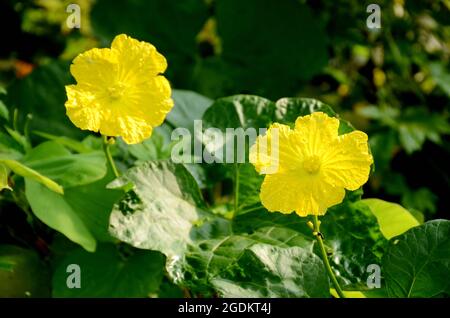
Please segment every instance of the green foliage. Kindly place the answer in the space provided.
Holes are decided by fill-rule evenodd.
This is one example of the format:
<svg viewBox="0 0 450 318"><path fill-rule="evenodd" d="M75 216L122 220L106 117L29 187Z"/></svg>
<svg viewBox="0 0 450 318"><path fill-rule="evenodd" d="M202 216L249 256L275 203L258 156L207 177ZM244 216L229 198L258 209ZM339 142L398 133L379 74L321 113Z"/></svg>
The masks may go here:
<svg viewBox="0 0 450 318"><path fill-rule="evenodd" d="M124 3L101 0L83 0L81 29L67 29L65 3L34 1L1 4L0 20L9 21L9 15L18 22L6 30L14 41L0 49L0 297L276 297L338 297L320 257L321 252L306 218L267 211L261 204L259 193L263 179L248 162L248 146L243 154L244 163L226 164L228 139L201 149L214 162L175 164L170 160L175 144L170 135L178 128L194 133L194 120L202 120L203 130L214 127L225 133L227 129L267 128L275 122L293 126L297 117L320 111L340 119L340 135L358 129L367 132L374 163L364 196L382 199L362 199L363 190L348 191L343 202L329 209L321 219L320 229L333 271L348 297L450 297L450 222L439 218L448 218L448 172L450 91L448 5L447 1L378 1L382 9L382 29L368 31L365 22L368 15L360 1L226 0L132 0ZM120 32L154 45L168 60L166 75L173 88L174 107L160 127L154 127L152 137L137 145L127 145L119 138L110 149L122 175L116 179L106 162L101 137L77 129L65 115L65 86L73 83L68 61L88 48L106 46ZM381 268L381 288L367 288L367 265L378 264ZM80 265L82 289L67 288L68 264ZM9 244L33 247L34 251ZM252 141L246 136L246 147Z"/></svg>
<svg viewBox="0 0 450 318"><path fill-rule="evenodd" d="M411 228L420 225L419 221L407 210L398 204L385 201L378 199L365 199L361 201L368 205L371 211L376 217L380 226L380 230L387 239L390 239L403 233Z"/></svg>
<svg viewBox="0 0 450 318"><path fill-rule="evenodd" d="M194 120L200 120L206 110L210 107L213 102L212 100L204 96L194 92L185 90L173 90L172 98L174 99L175 106L171 112L167 115L167 120L172 126L177 127L183 127L193 131L194 125Z"/></svg>
<svg viewBox="0 0 450 318"><path fill-rule="evenodd" d="M41 66L35 70L26 78L17 80L8 87L7 105L12 108L18 108L20 116L19 123L25 125L27 115L31 113L32 117L30 128L50 133L56 135L61 135L71 137L79 137L83 135L82 131L73 126L73 125L65 114L65 109L64 104L66 100L65 90L64 86L72 83L71 74L67 72L68 64L61 62L52 62Z"/></svg>
<svg viewBox="0 0 450 318"><path fill-rule="evenodd" d="M324 268L319 257L312 253L304 249L297 247L284 248L272 246L267 244L255 244L244 252L237 262L220 277L213 279L212 283L215 287L220 295L224 297L244 298L253 297L261 298L266 297L328 297L328 279Z"/></svg>
<svg viewBox="0 0 450 318"><path fill-rule="evenodd" d="M448 280L443 278L450 276L450 221L446 220L433 220L422 225L411 229L402 235L396 237L391 240L386 253L383 259L383 268L385 272L386 286L389 296L394 297L448 297L450 294L450 286Z"/></svg>
<svg viewBox="0 0 450 318"><path fill-rule="evenodd" d="M126 174L109 185L112 189L130 189L119 203L115 205L111 215L110 227L112 235L138 248L145 248L159 251L170 257L182 254L191 240L190 233L196 223L201 222L202 208L202 201L200 192L193 178L182 165L174 165L168 161L144 163L140 166L130 169Z"/></svg>
<svg viewBox="0 0 450 318"><path fill-rule="evenodd" d="M71 252L58 264L53 277L53 297L95 297L99 298L110 297L150 297L157 296L163 276L163 266L164 258L160 253L149 251L137 250L124 246L107 245L100 245L98 249L95 253L89 253L82 249L77 249ZM66 281L69 279L67 269L70 264L77 264L81 270L80 276L81 282L81 288L68 288Z"/></svg>
<svg viewBox="0 0 450 318"><path fill-rule="evenodd" d="M28 153L23 159L24 163L39 172L59 182L64 188L64 193L60 191L56 193L36 182L32 177L25 175L25 194L33 212L42 222L66 235L71 240L78 243L90 251L95 251L96 239L109 242L110 238L107 232L107 225L109 221L109 215L112 205L120 196L120 191L112 191L105 189L106 184L112 179L107 175L106 160L103 153L94 151L81 154L73 154L63 146L53 141L49 141L41 144Z"/></svg>

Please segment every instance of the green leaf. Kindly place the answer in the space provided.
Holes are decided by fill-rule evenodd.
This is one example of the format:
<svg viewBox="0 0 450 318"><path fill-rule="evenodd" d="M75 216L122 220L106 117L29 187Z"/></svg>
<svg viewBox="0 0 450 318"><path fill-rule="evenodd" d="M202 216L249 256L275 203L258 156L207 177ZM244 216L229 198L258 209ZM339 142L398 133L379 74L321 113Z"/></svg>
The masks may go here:
<svg viewBox="0 0 450 318"><path fill-rule="evenodd" d="M257 128L267 128L274 118L275 104L271 101L262 97L251 95L236 95L217 99L212 106L207 109L202 118L204 128L213 127L218 128L224 131L228 128Z"/></svg>
<svg viewBox="0 0 450 318"><path fill-rule="evenodd" d="M415 151L420 150L422 146L426 139L426 136L423 130L419 129L411 125L399 125L399 135L400 141L407 153L412 153Z"/></svg>
<svg viewBox="0 0 450 318"><path fill-rule="evenodd" d="M163 276L164 257L159 253L128 248L122 251L116 246L111 244L109 245L100 245L98 249L95 253L89 253L81 249L77 249L64 258L57 267L53 277L53 297L98 297L102 298L109 297L148 297L155 296L159 289ZM70 264L77 264L80 268L80 276L81 288L68 288L67 281L71 273L66 271Z"/></svg>
<svg viewBox="0 0 450 318"><path fill-rule="evenodd" d="M432 214L436 213L436 205L438 197L428 188L423 187L416 190L404 191L402 198L402 204L407 208L411 210L417 210L424 213L428 213ZM410 212L413 213L413 211Z"/></svg>
<svg viewBox="0 0 450 318"><path fill-rule="evenodd" d="M446 220L433 220L411 229L405 233L390 240L390 244L384 257L382 267L385 279L387 291L390 297L423 297L427 298L432 297L450 297L450 281L446 278L450 277L450 221Z"/></svg>
<svg viewBox="0 0 450 318"><path fill-rule="evenodd" d="M9 185L8 178L9 174L9 170L8 169L4 164L0 163L0 191L2 191L4 189L12 190Z"/></svg>
<svg viewBox="0 0 450 318"><path fill-rule="evenodd" d="M369 207L365 203L361 201L352 202L347 200L340 204L329 208L325 216L321 217L321 231L324 236L324 242L330 254L331 265L336 273L343 286L354 284L366 283L367 277L367 267L372 264L379 264L387 242L382 234L376 219L371 212Z"/></svg>
<svg viewBox="0 0 450 318"><path fill-rule="evenodd" d="M246 210L255 208L255 206L261 206L259 194L261 185L264 179L264 176L257 173L252 165L248 163L243 164L239 164L237 168L239 176L238 213L244 213Z"/></svg>
<svg viewBox="0 0 450 318"><path fill-rule="evenodd" d="M20 160L23 156L23 147L18 144L17 143L10 135L0 131L0 156L5 159Z"/></svg>
<svg viewBox="0 0 450 318"><path fill-rule="evenodd" d="M330 106L318 100L309 98L281 98L276 103L276 108L274 121L282 123L293 126L296 120L300 116L304 116L309 115L314 112L323 112L330 116L339 118L340 123L339 130L339 134L344 134L353 131L354 129L350 123L341 119Z"/></svg>
<svg viewBox="0 0 450 318"><path fill-rule="evenodd" d="M401 234L402 234L411 228L420 225L420 224L412 214L407 210L398 204L389 202L383 200L377 199L366 199L362 200L370 209L377 219L381 231L386 238L390 239Z"/></svg>
<svg viewBox="0 0 450 318"><path fill-rule="evenodd" d="M110 172L105 178L92 183L70 188L65 191L64 199L73 209L79 216L96 239L101 242L110 242L114 240L109 233L109 221L111 212L113 205L121 199L123 195L123 191L107 189L107 185L115 178Z"/></svg>
<svg viewBox="0 0 450 318"><path fill-rule="evenodd" d="M450 74L447 70L446 72L445 66L441 63L434 62L436 63L430 63L430 71L433 78L437 85L449 96L450 96Z"/></svg>
<svg viewBox="0 0 450 318"><path fill-rule="evenodd" d="M92 150L84 144L74 139L63 136L57 136L47 133L38 131L34 131L33 133L48 140L51 140L76 152L80 153L84 153L91 152Z"/></svg>
<svg viewBox="0 0 450 318"><path fill-rule="evenodd" d="M369 143L376 165L377 171L385 171L389 169L391 160L393 158L396 147L398 147L397 135L395 131L391 129L371 134L369 139Z"/></svg>
<svg viewBox="0 0 450 318"><path fill-rule="evenodd" d="M37 182L26 179L25 185L26 189L26 197L35 215L43 222L50 227L62 233L71 240L79 244L89 251L94 251L96 247L96 240L78 215L69 204L65 201L63 196L57 193L50 191Z"/></svg>
<svg viewBox="0 0 450 318"><path fill-rule="evenodd" d="M441 136L450 134L450 125L448 122L448 115L436 113L432 113L425 108L414 108L410 107L403 111L401 117L398 121L397 127L399 132L399 138L402 145L408 154L421 149L425 140L429 140L434 143L439 144L441 143Z"/></svg>
<svg viewBox="0 0 450 318"><path fill-rule="evenodd" d="M9 111L7 107L1 99L0 101L0 117L6 120L7 121L9 121Z"/></svg>
<svg viewBox="0 0 450 318"><path fill-rule="evenodd" d="M64 192L62 186L47 177L42 175L36 171L14 160L4 159L0 159L0 163L6 166L16 174L21 176L29 180L33 180L38 182L42 184L49 189L59 194L63 194Z"/></svg>
<svg viewBox="0 0 450 318"><path fill-rule="evenodd" d="M165 138L160 132L159 127L153 131L151 138L145 140L139 144L127 145L126 148L133 157L142 162L144 161L169 159L171 155L171 144L167 142Z"/></svg>
<svg viewBox="0 0 450 318"><path fill-rule="evenodd" d="M29 151L31 148L31 146L29 142L26 137L21 134L17 131L12 129L7 126L5 126L5 129L11 137L15 140L17 144L21 146L24 151Z"/></svg>
<svg viewBox="0 0 450 318"><path fill-rule="evenodd" d="M343 291L344 294L346 298L366 298L366 297L363 292L359 291ZM331 295L335 298L340 298L338 293L337 292L333 287L330 291Z"/></svg>
<svg viewBox="0 0 450 318"><path fill-rule="evenodd" d="M176 262L171 263L168 267L168 271L175 279L176 283L186 286L196 292L203 294L212 294L210 282L215 278L226 272L229 267L236 263L246 250L257 244L267 244L284 248L291 247L300 247L311 252L314 244L313 238L302 233L273 224L260 228L254 230L252 234L235 232L229 229L230 223L224 223L223 227L228 230L218 230L220 226L210 226L210 224L202 230L198 230L203 234L196 236L196 243L191 245L185 255Z"/></svg>
<svg viewBox="0 0 450 318"><path fill-rule="evenodd" d="M388 296L383 288L379 288L381 289L377 289L349 290L344 290L343 292L346 298L387 298ZM339 298L339 296L335 289L331 288L330 291L331 295L335 298Z"/></svg>
<svg viewBox="0 0 450 318"><path fill-rule="evenodd" d="M329 297L328 290L329 286L327 274L320 258L311 252L305 249L297 247L283 248L265 244L255 244L244 252L237 262L230 266L223 274L218 277L213 279L212 282L219 294L223 297L242 298L254 297L261 298L265 297L269 298L280 297Z"/></svg>
<svg viewBox="0 0 450 318"><path fill-rule="evenodd" d="M192 241L191 232L202 217L204 205L200 191L194 179L184 166L174 164L168 161L147 162L137 167L131 168L122 176L108 186L113 189L131 188L120 202L114 206L110 221L110 231L113 236L136 247L159 251L169 257L183 254L188 243Z"/></svg>
<svg viewBox="0 0 450 318"><path fill-rule="evenodd" d="M167 115L166 120L175 127L183 127L189 129L192 133L194 126L194 120L200 120L207 109L213 104L212 100L204 96L192 91L182 90L178 90L174 89L172 93L172 97L175 104L171 112Z"/></svg>
<svg viewBox="0 0 450 318"><path fill-rule="evenodd" d="M232 141L226 139L230 137L223 138L223 143L218 143L211 147L208 143L207 148L210 152L219 151L219 154L215 152L215 157L222 156L222 161L225 163L228 156L235 163L231 164L222 164L220 169L217 169L217 165L213 165L213 169L207 170L211 179L211 172L215 174L219 171L223 172L219 179L229 178L235 181L236 187L236 179L239 180L239 185L235 189L239 188L238 199L238 206L240 210L259 202L259 195L258 190L263 177L258 174L251 164L248 163L248 150L256 137L260 133L259 128L266 128L271 124L274 117L275 109L275 103L261 97L249 95L237 95L218 99L205 113L203 117L203 128L206 129L212 127L220 129L225 137L230 128L234 128L235 135L233 149L226 143ZM238 149L238 146L241 141L245 149ZM236 161L246 161L243 163L236 164ZM241 129L242 134L236 129ZM254 128L253 132L249 130Z"/></svg>
<svg viewBox="0 0 450 318"><path fill-rule="evenodd" d="M24 125L27 114L32 114L33 118L30 123L30 131L37 130L47 132L56 135L66 136L76 138L86 134L72 124L67 116L64 104L67 99L65 89L65 85L71 84L72 80L69 71L69 65L65 62L52 62L35 68L31 74L22 79L19 79L12 83L8 89L8 93L6 102L11 109L17 108L19 111L19 124Z"/></svg>
<svg viewBox="0 0 450 318"><path fill-rule="evenodd" d="M93 151L88 153L74 154L70 153L64 146L54 141L50 141L41 144L28 153L23 159L24 164L61 184L66 188L90 183L102 179L105 175L107 171L106 159L103 151Z"/></svg>
<svg viewBox="0 0 450 318"><path fill-rule="evenodd" d="M75 243L79 244L89 251L94 251L96 246L96 240L103 242L110 242L112 239L108 232L109 218L113 206L121 197L124 192L114 190L106 189L106 185L114 178L109 174L102 179L92 183L68 188L63 195L51 192L37 183L27 180L25 183L25 194L33 212L39 219L50 227L60 232Z"/></svg>

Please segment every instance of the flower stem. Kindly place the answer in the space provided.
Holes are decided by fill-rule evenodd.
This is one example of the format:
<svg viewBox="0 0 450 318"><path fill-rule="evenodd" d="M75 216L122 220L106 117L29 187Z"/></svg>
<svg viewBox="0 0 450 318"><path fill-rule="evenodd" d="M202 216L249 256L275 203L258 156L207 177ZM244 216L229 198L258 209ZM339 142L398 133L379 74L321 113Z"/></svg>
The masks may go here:
<svg viewBox="0 0 450 318"><path fill-rule="evenodd" d="M120 174L114 162L110 149L110 144L107 136L104 136L103 139L103 146L106 157L109 164L116 178L120 176Z"/></svg>
<svg viewBox="0 0 450 318"><path fill-rule="evenodd" d="M340 298L346 298L343 292L341 287L338 282L330 265L328 258L323 241L322 235L320 232L320 223L319 223L317 215L314 215L313 217L314 231L314 235L318 241L321 252L322 258L328 274Z"/></svg>
<svg viewBox="0 0 450 318"><path fill-rule="evenodd" d="M237 215L238 211L239 197L239 164L237 163L235 163L235 176L234 199L234 212L233 217Z"/></svg>

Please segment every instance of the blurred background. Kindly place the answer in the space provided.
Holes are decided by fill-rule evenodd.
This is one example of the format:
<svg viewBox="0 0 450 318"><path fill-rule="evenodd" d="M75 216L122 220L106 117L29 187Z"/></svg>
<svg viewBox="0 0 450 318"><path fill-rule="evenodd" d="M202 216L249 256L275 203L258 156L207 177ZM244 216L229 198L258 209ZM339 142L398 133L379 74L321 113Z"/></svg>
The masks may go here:
<svg viewBox="0 0 450 318"><path fill-rule="evenodd" d="M23 1L1 0L0 5L0 31L3 35L0 50L0 88L6 88L8 94L0 94L0 111L6 106L19 109L19 123L23 124L25 114L33 114L33 128L76 138L83 134L66 119L64 107L65 97L64 85L73 82L69 72L70 62L77 54L93 47L107 47L116 34L124 33L153 44L167 57L169 65L166 75L174 88L191 90L212 98L242 93L259 95L273 100L289 96L312 97L329 104L356 127L368 133L376 167L363 195L401 203L420 219L449 218L449 162L450 58L450 0L338 1L310 0L144 0L117 1L95 0L37 0ZM366 22L369 15L365 10L371 2L381 7L381 29L368 29ZM81 28L68 29L66 8L73 2L81 7Z"/></svg>

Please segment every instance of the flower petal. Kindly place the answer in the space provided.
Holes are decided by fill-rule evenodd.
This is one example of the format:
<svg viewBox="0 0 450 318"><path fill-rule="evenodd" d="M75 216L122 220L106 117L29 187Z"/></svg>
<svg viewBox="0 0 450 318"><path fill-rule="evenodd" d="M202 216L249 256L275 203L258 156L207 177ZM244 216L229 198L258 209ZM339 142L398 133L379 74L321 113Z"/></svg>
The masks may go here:
<svg viewBox="0 0 450 318"><path fill-rule="evenodd" d="M100 124L103 118L102 109L98 99L96 97L90 90L85 90L76 85L69 85L65 87L68 98L65 104L67 115L74 124L81 129L85 130L89 130L97 132L100 128Z"/></svg>
<svg viewBox="0 0 450 318"><path fill-rule="evenodd" d="M315 215L323 215L329 207L342 202L345 195L345 190L339 187L335 187L321 180L320 177L309 177L307 176L303 178L291 173L284 174L267 175L261 187L261 192L260 196L262 204L271 212L276 211L284 213L290 213L294 211L300 216Z"/></svg>
<svg viewBox="0 0 450 318"><path fill-rule="evenodd" d="M324 175L327 181L335 186L344 187L349 190L355 190L362 186L368 179L370 171L370 167L373 162L373 157L369 154L368 145L368 137L364 132L358 131L339 136L337 143L333 147L329 147L322 160L322 167Z"/></svg>
<svg viewBox="0 0 450 318"><path fill-rule="evenodd" d="M100 132L102 135L120 137L128 144L136 144L150 137L152 133L153 128L147 122L142 119L138 117L133 117L129 116L124 113L113 113L108 119L101 121Z"/></svg>
<svg viewBox="0 0 450 318"><path fill-rule="evenodd" d="M112 85L117 74L117 58L111 50L107 48L101 49L95 48L78 55L74 60L70 67L70 71L78 83L82 83L91 87L91 89L99 88L104 89L104 88Z"/></svg>
<svg viewBox="0 0 450 318"><path fill-rule="evenodd" d="M327 147L327 145L335 141L338 136L339 120L333 117L330 117L326 114L322 112L315 112L310 115L298 117L295 123L295 130L302 138L303 142L307 144L305 150L308 155L321 155Z"/></svg>
<svg viewBox="0 0 450 318"><path fill-rule="evenodd" d="M275 123L276 124L271 125L264 136L258 136L255 143L250 149L249 159L259 173L264 174L282 173L293 170L297 170L302 158L304 155L303 149L304 145L299 135L287 125Z"/></svg>
<svg viewBox="0 0 450 318"><path fill-rule="evenodd" d="M142 118L150 125L155 126L161 125L167 115L171 110L174 104L173 100L171 98L171 89L168 80L162 76L156 76L142 82L134 87L134 89L127 95L127 101L129 104L129 113Z"/></svg>
<svg viewBox="0 0 450 318"><path fill-rule="evenodd" d="M139 82L140 78L145 78L149 76L154 76L164 72L167 67L167 62L164 56L159 53L154 46L148 43L134 39L124 34L116 36L112 43L111 48L117 55L118 59L120 62L120 78L123 80L129 80L132 78Z"/></svg>

